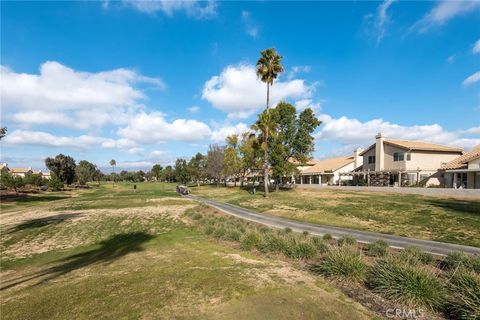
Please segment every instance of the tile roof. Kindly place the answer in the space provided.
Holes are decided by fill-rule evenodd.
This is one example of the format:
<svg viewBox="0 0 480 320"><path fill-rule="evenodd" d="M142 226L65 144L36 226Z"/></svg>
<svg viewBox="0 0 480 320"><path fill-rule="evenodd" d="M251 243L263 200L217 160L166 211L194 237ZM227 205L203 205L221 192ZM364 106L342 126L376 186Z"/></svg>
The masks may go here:
<svg viewBox="0 0 480 320"><path fill-rule="evenodd" d="M424 151L434 151L443 152L462 153L464 149L460 148L454 147L421 141L405 140L388 139L384 139L384 143L399 147L405 149L409 150ZM376 143L374 143L366 149L359 154L364 155L368 151L375 147Z"/></svg>
<svg viewBox="0 0 480 320"><path fill-rule="evenodd" d="M400 140L386 139L385 138L384 142L392 145L407 149L415 150L428 151L454 152L460 152L460 153L464 150L460 148L437 144L421 141Z"/></svg>
<svg viewBox="0 0 480 320"><path fill-rule="evenodd" d="M472 160L476 159L480 157L480 145L479 145L475 147L470 151L462 155L447 163L440 168L444 169L460 169L467 168L467 163Z"/></svg>
<svg viewBox="0 0 480 320"><path fill-rule="evenodd" d="M301 174L325 173L331 173L349 164L354 162L354 158L351 156L344 156L342 157L336 157L324 160L317 160L314 165L301 170Z"/></svg>
<svg viewBox="0 0 480 320"><path fill-rule="evenodd" d="M11 168L10 171L12 173L27 173L32 171L32 169L30 168Z"/></svg>

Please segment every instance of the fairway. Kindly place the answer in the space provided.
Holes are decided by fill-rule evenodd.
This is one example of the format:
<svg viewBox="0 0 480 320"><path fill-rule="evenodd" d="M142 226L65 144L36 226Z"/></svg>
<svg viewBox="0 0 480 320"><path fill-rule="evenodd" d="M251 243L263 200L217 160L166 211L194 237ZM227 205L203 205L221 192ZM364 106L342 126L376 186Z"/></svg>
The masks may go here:
<svg viewBox="0 0 480 320"><path fill-rule="evenodd" d="M230 187L201 186L203 187L192 187L193 194L216 200L225 202L260 212L296 220L327 225L384 233L421 239L438 241L480 247L480 200L465 200L405 194L395 194L372 192L361 192L325 189L321 190L310 190L298 189L271 193L269 198L265 199L261 192L253 195L246 190Z"/></svg>
<svg viewBox="0 0 480 320"><path fill-rule="evenodd" d="M2 202L0 249L2 258L1 287L2 319L89 319L98 317L111 319L166 318L191 319L295 319L372 319L373 314L315 276L290 261L255 255L215 240L200 232L184 213L197 210L198 205L177 195L172 184L154 183L141 183L134 194L131 184L106 184L86 190L57 193L46 193Z"/></svg>

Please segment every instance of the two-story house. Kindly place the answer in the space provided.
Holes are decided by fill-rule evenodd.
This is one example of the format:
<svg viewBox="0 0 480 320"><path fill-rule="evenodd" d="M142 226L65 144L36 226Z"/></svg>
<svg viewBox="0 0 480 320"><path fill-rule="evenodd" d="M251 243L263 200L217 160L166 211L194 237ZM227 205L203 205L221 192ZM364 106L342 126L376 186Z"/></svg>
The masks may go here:
<svg viewBox="0 0 480 320"><path fill-rule="evenodd" d="M360 168L356 168L355 173L357 177L363 177L368 185L377 186L400 186L417 184L426 186L431 185L439 185L443 183L442 172L439 170L443 164L447 163L462 155L463 150L459 148L419 141L386 139L380 132L375 138L375 143L362 152L363 160L363 164Z"/></svg>

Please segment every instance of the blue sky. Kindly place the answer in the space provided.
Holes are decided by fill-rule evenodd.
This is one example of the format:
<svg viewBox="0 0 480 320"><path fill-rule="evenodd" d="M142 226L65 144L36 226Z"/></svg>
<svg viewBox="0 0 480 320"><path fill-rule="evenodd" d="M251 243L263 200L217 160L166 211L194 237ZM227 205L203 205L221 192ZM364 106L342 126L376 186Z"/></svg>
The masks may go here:
<svg viewBox="0 0 480 320"><path fill-rule="evenodd" d="M1 161L10 165L43 168L43 158L61 153L88 160L106 168L113 157L122 168L150 168L153 163L169 164L177 157L190 157L198 151L205 152L210 143L223 143L225 135L246 131L265 104L265 86L255 79L254 65L262 48L275 47L283 57L285 71L272 88L272 102L287 100L299 108L312 107L323 123L316 132L316 149L314 156L318 158L351 153L354 148L368 146L379 131L391 138L423 140L469 148L480 143L480 2L422 2L400 1L368 2L195 2L166 1L40 2L1 1L1 123L8 128L8 134L1 142Z"/></svg>

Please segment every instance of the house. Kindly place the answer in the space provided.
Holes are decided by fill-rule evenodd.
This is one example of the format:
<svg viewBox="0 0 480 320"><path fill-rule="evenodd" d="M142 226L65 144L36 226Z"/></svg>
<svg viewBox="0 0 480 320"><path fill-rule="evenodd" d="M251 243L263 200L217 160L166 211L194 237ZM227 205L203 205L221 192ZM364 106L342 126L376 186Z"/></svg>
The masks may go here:
<svg viewBox="0 0 480 320"><path fill-rule="evenodd" d="M51 173L50 171L46 172L42 172L40 171L41 174L43 178L47 179L47 180L51 178Z"/></svg>
<svg viewBox="0 0 480 320"><path fill-rule="evenodd" d="M34 173L33 172L32 168L10 168L9 173L13 175L11 176L17 176L24 177L28 174Z"/></svg>
<svg viewBox="0 0 480 320"><path fill-rule="evenodd" d="M326 185L339 184L343 180L351 180L352 178L348 176L341 176L340 173L353 171L355 167L360 165L363 160L359 155L362 149L357 149L352 156L343 156L331 158L323 160L313 160L304 166L298 167L299 171L299 174L296 178L296 184L317 184Z"/></svg>
<svg viewBox="0 0 480 320"><path fill-rule="evenodd" d="M445 164L441 167L444 176L445 186L449 188L457 188L480 189L480 144L472 150L460 156Z"/></svg>
<svg viewBox="0 0 480 320"><path fill-rule="evenodd" d="M380 132L375 138L375 143L370 146L360 154L363 158L363 164L351 172L344 172L340 175L352 176L357 182L360 181L367 185L374 186L396 186L417 185L424 186L441 185L444 183L443 178L443 174L440 170L442 165L451 161L462 155L463 149L421 141L386 139Z"/></svg>
<svg viewBox="0 0 480 320"><path fill-rule="evenodd" d="M9 172L10 168L9 170L7 163L1 163L0 166L0 174L4 172Z"/></svg>

